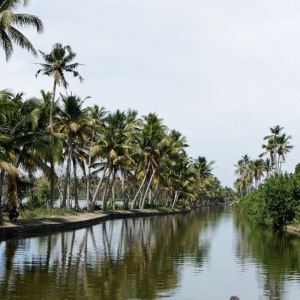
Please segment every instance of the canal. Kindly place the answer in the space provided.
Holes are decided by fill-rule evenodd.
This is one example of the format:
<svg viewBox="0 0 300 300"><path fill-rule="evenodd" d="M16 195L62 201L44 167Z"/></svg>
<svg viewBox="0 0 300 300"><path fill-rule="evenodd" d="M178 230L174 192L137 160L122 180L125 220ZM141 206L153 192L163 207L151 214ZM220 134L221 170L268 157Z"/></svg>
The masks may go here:
<svg viewBox="0 0 300 300"><path fill-rule="evenodd" d="M0 240L0 299L28 299L35 300L48 299L144 299L229 300L231 295L237 295L243 300L269 299L274 300L300 300L300 235L256 227L254 223L245 215L222 208L208 207L192 210L189 214L117 220L113 220L83 229L35 237Z"/></svg>

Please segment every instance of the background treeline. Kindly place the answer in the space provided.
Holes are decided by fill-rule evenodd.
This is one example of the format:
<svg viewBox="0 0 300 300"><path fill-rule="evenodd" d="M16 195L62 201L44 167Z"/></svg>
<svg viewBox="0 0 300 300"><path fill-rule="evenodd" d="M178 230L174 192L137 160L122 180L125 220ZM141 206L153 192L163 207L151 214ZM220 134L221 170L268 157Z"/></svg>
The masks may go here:
<svg viewBox="0 0 300 300"><path fill-rule="evenodd" d="M262 159L251 160L249 156L245 155L237 162L235 174L239 176L234 185L238 192L234 206L251 214L260 225L264 225L272 227L280 227L293 222L298 222L300 209L300 180L299 165L294 174L283 174L281 166L286 161L286 155L294 148L290 143L291 137L282 132L283 128L278 125L270 128L271 134L263 138L268 142L262 145L264 151L258 156L270 155L265 161ZM265 178L264 182L261 181Z"/></svg>
<svg viewBox="0 0 300 300"><path fill-rule="evenodd" d="M188 156L186 138L176 130L170 130L154 112L139 118L135 110L110 112L95 105L91 107L83 107L84 101L74 94L61 95L51 106L52 93L42 91L39 98L24 99L22 94L14 94L8 90L1 90L0 95L0 147L0 205L3 200L11 207L17 206L25 197L29 198L29 202L33 207L42 206L53 207L58 198L60 208L71 207L73 198L73 208L79 209L78 198L85 199L88 211L93 211L97 200L102 199L102 209L106 211L108 203L114 208L116 201L122 201L122 209L151 207L165 205L173 208L179 203L187 205L223 202L231 200L234 193L232 189L222 187L218 179L212 175L213 163L200 156L194 159ZM51 132L50 118L52 109L53 135Z"/></svg>

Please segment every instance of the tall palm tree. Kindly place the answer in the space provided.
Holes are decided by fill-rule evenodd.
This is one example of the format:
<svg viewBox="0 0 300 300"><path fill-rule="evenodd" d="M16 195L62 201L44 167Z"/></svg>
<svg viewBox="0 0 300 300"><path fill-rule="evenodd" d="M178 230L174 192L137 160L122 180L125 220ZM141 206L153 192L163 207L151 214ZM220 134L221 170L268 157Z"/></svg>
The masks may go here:
<svg viewBox="0 0 300 300"><path fill-rule="evenodd" d="M52 134L54 133L53 126L53 114L55 106L55 102L56 86L62 84L65 89L67 90L68 84L65 78L65 72L69 72L73 73L73 76L79 78L80 82L83 82L83 79L76 70L80 63L72 63L76 56L76 53L73 52L70 46L64 46L59 43L53 44L52 51L48 54L44 53L46 52L39 51L43 58L46 63L38 63L42 68L37 71L36 78L42 71L42 75L53 76L54 79L52 97L50 107L50 112L49 116L50 120L50 130ZM54 203L54 186L52 181L50 195L50 203ZM50 162L52 173L54 172L54 161Z"/></svg>
<svg viewBox="0 0 300 300"><path fill-rule="evenodd" d="M214 161L207 162L206 158L204 157L199 156L198 158L194 160L194 166L197 171L199 178L201 184L203 185L205 181L206 180L210 177L212 176L213 164L216 162Z"/></svg>
<svg viewBox="0 0 300 300"><path fill-rule="evenodd" d="M46 63L38 63L42 68L37 71L36 78L42 71L42 75L53 76L54 80L53 88L51 105L50 114L50 125L52 135L53 133L53 113L54 103L56 91L56 85L62 85L67 90L68 84L66 80L64 72L69 72L73 73L73 76L79 78L80 82L83 82L83 79L76 70L79 65L82 65L78 63L70 63L76 58L76 53L74 53L69 45L65 46L59 43L55 43L52 48L52 51L48 54L39 50L40 53L45 62Z"/></svg>
<svg viewBox="0 0 300 300"><path fill-rule="evenodd" d="M264 149L264 153L263 151L259 156L260 158L268 154L269 152L270 157L269 161L270 163L271 169L274 169L275 163L275 154L276 150L274 145L274 141L273 139L269 139L267 144L262 144L262 148Z"/></svg>
<svg viewBox="0 0 300 300"><path fill-rule="evenodd" d="M277 147L278 159L279 173L281 173L281 170L282 162L285 162L286 157L287 153L288 153L292 150L294 146L290 145L289 140L293 138L289 135L288 137L285 133L278 137L277 139L278 149Z"/></svg>
<svg viewBox="0 0 300 300"><path fill-rule="evenodd" d="M132 132L132 142L135 146L135 148L141 159L140 161L141 173L143 173L143 179L137 192L133 200L131 208L135 208L136 203L138 195L140 194L147 180L148 180L148 184L142 197L140 197L144 199L140 202L140 208L144 208L145 200L145 195L147 194L156 172L157 172L162 154L161 152L164 144L163 140L166 136L166 132L167 128L163 123L163 119L159 119L155 113L151 113L146 116L143 116L143 123L140 128L136 128L136 130Z"/></svg>
<svg viewBox="0 0 300 300"><path fill-rule="evenodd" d="M92 200L92 204L90 206L89 211L92 212L99 191L106 178L106 187L103 193L103 201L102 210L106 210L107 201L113 185L118 168L125 157L131 161L129 154L126 150L128 148L127 144L128 138L127 136L131 128L132 124L127 122L127 117L125 113L119 110L114 113L110 113L104 118L100 134L96 136L96 140L92 149L93 155L100 158L101 162L101 167L94 172L102 171L102 176L98 184Z"/></svg>
<svg viewBox="0 0 300 300"><path fill-rule="evenodd" d="M86 187L87 195L86 199L87 203L87 209L89 212L89 209L92 204L92 200L90 191L92 160L92 152L93 142L95 142L96 138L97 135L100 134L103 124L105 116L107 112L104 107L100 107L97 105L92 106L94 107L89 107L87 112L89 117L91 121L92 137L91 135L90 146L88 161L88 166L86 182Z"/></svg>
<svg viewBox="0 0 300 300"><path fill-rule="evenodd" d="M279 173L279 165L277 159L277 152L278 142L277 140L279 136L280 138L281 133L284 128L278 125L277 125L273 127L270 127L271 135L266 136L265 135L264 140L273 140L274 149L274 153L275 171L277 173Z"/></svg>
<svg viewBox="0 0 300 300"><path fill-rule="evenodd" d="M252 173L255 180L255 186L256 190L258 186L258 183L261 179L262 176L264 176L263 173L265 170L265 162L262 160L264 159L255 159L257 160L250 161L249 166L249 171Z"/></svg>
<svg viewBox="0 0 300 300"><path fill-rule="evenodd" d="M13 51L13 43L15 43L24 49L28 50L30 52L35 56L37 56L37 52L31 43L15 26L20 27L27 27L32 26L37 29L37 33L42 33L44 29L42 21L36 16L28 14L21 14L15 12L20 5L27 6L30 0L0 0L0 44L4 50L7 62L11 58Z"/></svg>
<svg viewBox="0 0 300 300"><path fill-rule="evenodd" d="M264 172L266 172L266 177L268 178L273 169L271 162L269 158L265 158L267 159L264 161Z"/></svg>
<svg viewBox="0 0 300 300"><path fill-rule="evenodd" d="M70 206L70 180L71 162L73 155L73 146L76 137L83 145L85 140L85 136L90 136L91 134L90 120L86 112L82 107L83 103L87 97L83 100L76 96L71 94L66 96L61 95L61 99L63 103L63 106L59 113L58 118L55 123L55 131L59 133L63 133L65 135L66 139L68 158L67 157L66 175L63 198L61 207ZM68 201L66 204L66 200Z"/></svg>

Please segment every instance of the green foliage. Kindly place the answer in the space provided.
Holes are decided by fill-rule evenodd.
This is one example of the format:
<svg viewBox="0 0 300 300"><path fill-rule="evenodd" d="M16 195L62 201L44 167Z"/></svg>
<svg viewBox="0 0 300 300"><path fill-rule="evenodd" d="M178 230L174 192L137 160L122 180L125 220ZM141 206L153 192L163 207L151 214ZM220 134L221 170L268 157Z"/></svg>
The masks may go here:
<svg viewBox="0 0 300 300"><path fill-rule="evenodd" d="M298 176L300 176L300 163L298 163L295 167L295 174Z"/></svg>
<svg viewBox="0 0 300 300"><path fill-rule="evenodd" d="M261 184L258 189L252 192L247 196L243 197L236 205L239 209L246 211L254 216L254 219L261 225L273 227L281 227L292 222L298 215L300 200L300 180L293 174L287 174L276 175L267 179L264 184Z"/></svg>
<svg viewBox="0 0 300 300"><path fill-rule="evenodd" d="M26 207L32 209L39 208L47 206L49 201L50 195L50 187L48 183L44 182L43 182L33 190L30 193L28 202L26 203Z"/></svg>

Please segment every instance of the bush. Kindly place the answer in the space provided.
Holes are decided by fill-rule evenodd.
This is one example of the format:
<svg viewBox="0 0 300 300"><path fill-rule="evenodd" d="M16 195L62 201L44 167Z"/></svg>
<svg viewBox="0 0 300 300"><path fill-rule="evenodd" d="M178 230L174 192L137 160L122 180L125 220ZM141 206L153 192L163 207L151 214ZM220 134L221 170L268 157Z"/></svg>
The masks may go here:
<svg viewBox="0 0 300 300"><path fill-rule="evenodd" d="M48 203L50 196L50 185L45 182L43 182L39 187L31 191L30 196L29 194L29 199L25 206L31 209L39 208L41 207L45 207L49 204Z"/></svg>
<svg viewBox="0 0 300 300"><path fill-rule="evenodd" d="M300 182L296 175L287 173L283 175L276 175L266 179L265 183L260 185L258 189L253 191L249 195L242 198L237 205L237 207L253 215L255 220L260 224L272 227L281 227L291 222L298 217L300 200Z"/></svg>

